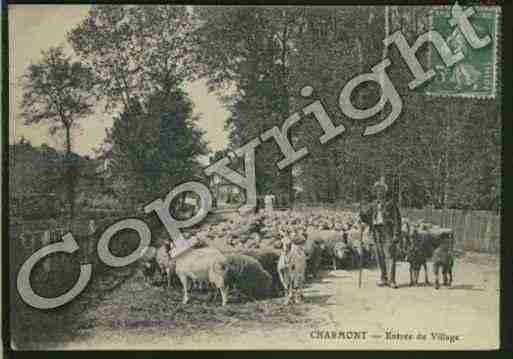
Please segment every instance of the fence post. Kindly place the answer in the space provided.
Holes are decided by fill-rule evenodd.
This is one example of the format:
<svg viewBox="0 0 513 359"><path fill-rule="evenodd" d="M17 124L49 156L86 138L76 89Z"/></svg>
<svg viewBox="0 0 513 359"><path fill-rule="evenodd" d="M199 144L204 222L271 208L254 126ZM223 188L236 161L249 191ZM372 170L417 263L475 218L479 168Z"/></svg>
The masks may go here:
<svg viewBox="0 0 513 359"><path fill-rule="evenodd" d="M484 252L488 252L488 245L489 243L487 235L488 227L488 217L487 213L481 212L479 214L479 250L483 251Z"/></svg>
<svg viewBox="0 0 513 359"><path fill-rule="evenodd" d="M491 231L491 214L488 213L486 216L486 226L484 238L487 252L492 252L492 248Z"/></svg>
<svg viewBox="0 0 513 359"><path fill-rule="evenodd" d="M500 253L501 245L501 239L500 235L501 227L501 214L499 213L498 215L494 215L494 229L493 234L494 252L496 253Z"/></svg>
<svg viewBox="0 0 513 359"><path fill-rule="evenodd" d="M468 249L468 242L469 244L468 237L468 232L470 228L471 222L470 212L468 211L466 211L464 215L463 237L463 247L465 250Z"/></svg>
<svg viewBox="0 0 513 359"><path fill-rule="evenodd" d="M489 231L489 249L491 253L499 253L500 235L500 216L495 215L494 212L490 212L489 217L490 226Z"/></svg>

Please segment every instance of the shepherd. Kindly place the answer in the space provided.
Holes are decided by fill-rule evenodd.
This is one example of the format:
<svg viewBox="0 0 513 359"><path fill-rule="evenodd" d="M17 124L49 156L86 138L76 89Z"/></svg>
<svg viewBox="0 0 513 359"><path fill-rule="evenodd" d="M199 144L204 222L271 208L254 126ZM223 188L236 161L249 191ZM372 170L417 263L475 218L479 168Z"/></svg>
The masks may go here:
<svg viewBox="0 0 513 359"><path fill-rule="evenodd" d="M375 197L375 201L365 208L360 208L360 219L369 226L369 233L372 234L375 244L377 261L380 271L380 278L377 284L380 287L389 286L397 289L396 278L396 263L398 258L401 238L401 217L397 202L397 196L390 193L384 176L381 176L379 180L373 185L373 193Z"/></svg>

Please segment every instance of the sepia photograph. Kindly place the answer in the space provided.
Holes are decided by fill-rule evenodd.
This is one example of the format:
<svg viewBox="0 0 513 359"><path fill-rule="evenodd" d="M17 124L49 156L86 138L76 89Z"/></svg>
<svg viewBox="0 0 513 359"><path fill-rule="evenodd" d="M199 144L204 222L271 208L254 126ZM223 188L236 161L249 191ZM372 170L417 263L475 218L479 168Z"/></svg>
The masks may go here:
<svg viewBox="0 0 513 359"><path fill-rule="evenodd" d="M464 1L435 5L378 5L312 6L131 4L8 4L3 8L8 52L8 118L3 179L7 184L3 242L7 242L8 310L7 350L495 350L500 348L502 134L502 5L491 1Z"/></svg>

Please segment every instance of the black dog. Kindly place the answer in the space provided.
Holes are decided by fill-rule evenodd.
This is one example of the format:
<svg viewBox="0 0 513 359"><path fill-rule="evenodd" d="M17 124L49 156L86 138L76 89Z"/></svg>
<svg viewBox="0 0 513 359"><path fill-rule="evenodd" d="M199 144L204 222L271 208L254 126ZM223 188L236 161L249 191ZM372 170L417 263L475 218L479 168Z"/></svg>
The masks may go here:
<svg viewBox="0 0 513 359"><path fill-rule="evenodd" d="M414 235L414 239L410 242L410 246L407 252L406 257L407 262L410 264L410 286L418 285L418 280L421 268L424 268L425 276L425 284L428 285L430 284L428 277L427 264L427 252L426 248L424 241L419 239Z"/></svg>
<svg viewBox="0 0 513 359"><path fill-rule="evenodd" d="M451 286L453 279L453 271L454 259L450 251L449 245L447 243L443 243L433 252L433 267L435 278L435 289L439 289L439 274L440 268L442 269L443 279L443 284L447 286Z"/></svg>

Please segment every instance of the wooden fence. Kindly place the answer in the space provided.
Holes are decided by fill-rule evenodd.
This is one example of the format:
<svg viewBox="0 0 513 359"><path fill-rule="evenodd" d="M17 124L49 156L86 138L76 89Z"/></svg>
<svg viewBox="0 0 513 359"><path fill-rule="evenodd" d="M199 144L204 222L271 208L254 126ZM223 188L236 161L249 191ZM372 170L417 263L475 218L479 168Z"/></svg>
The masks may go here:
<svg viewBox="0 0 513 359"><path fill-rule="evenodd" d="M41 260L34 268L31 281L37 293L44 296L53 296L55 292L63 291L70 288L76 280L81 263L91 263L94 271L98 274L107 268L99 261L96 248L99 237L99 230L121 218L124 214L116 215L107 215L103 214L101 218L96 217L78 218L70 225L66 225L63 221L33 221L19 220L11 224L9 229L10 249L10 269L11 283L16 283L16 275L23 263L36 251L50 244L61 241L64 234L71 231L80 249L71 255L63 254L50 255ZM123 235L123 240L114 241L110 249L123 251L127 246L132 247L139 242L136 233L131 231ZM92 229L90 225L90 219L95 220ZM92 234L94 228L97 230L95 235Z"/></svg>
<svg viewBox="0 0 513 359"><path fill-rule="evenodd" d="M402 208L401 211L402 216L414 221L423 219L426 222L453 229L455 234L455 247L460 250L494 253L500 253L500 227L501 217L497 213L490 211L446 209L446 210L441 209L427 208L422 209ZM357 213L359 208L359 203L347 204L342 203L322 204L303 203L294 206L295 209L312 211L325 210L348 211Z"/></svg>
<svg viewBox="0 0 513 359"><path fill-rule="evenodd" d="M422 219L423 221L454 229L455 236L455 245L457 249L494 253L500 253L500 216L495 213L487 211L467 211L450 209L444 210L428 208L420 209L402 208L402 216L414 221ZM21 225L11 226L11 260L16 268L33 253L37 250L53 242L60 241L63 234L68 231L64 227L49 228L47 223L43 225L25 223ZM87 263L95 256L95 246L98 238L90 236L90 228L88 228L88 220L82 219L74 223L72 231L81 249L78 254L80 261ZM66 273L68 272L64 267L71 264L60 256L50 256L43 267L44 272L48 272L54 265ZM328 209L356 212L358 207L354 205L335 206L297 206L301 210L309 209L313 210ZM101 228L106 224L114 221L116 216L105 216L101 219L95 218L96 228Z"/></svg>

